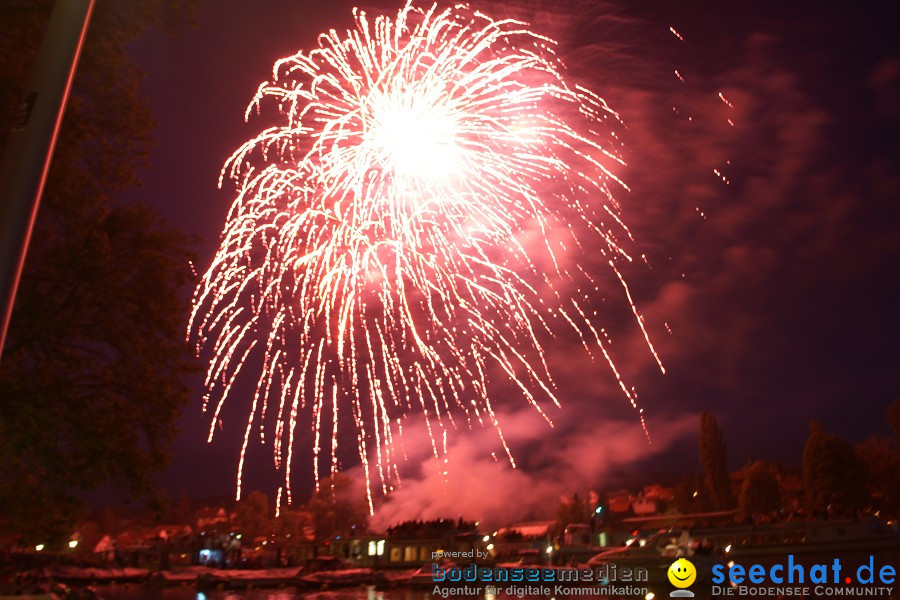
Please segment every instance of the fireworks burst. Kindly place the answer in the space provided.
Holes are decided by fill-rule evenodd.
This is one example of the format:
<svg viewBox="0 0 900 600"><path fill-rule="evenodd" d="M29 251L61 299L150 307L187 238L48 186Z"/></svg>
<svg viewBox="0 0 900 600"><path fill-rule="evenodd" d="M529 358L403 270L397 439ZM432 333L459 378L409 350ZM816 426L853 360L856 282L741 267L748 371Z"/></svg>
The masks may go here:
<svg viewBox="0 0 900 600"><path fill-rule="evenodd" d="M320 35L318 48L277 61L270 82L261 85L245 116L276 104L280 122L242 145L227 162L219 182L230 178L238 189L215 258L197 288L189 331L197 338L197 351L211 350L205 408L212 413L209 440L241 371L252 371L256 381L239 461L237 497L249 441L256 431L265 443L266 423L274 423L272 446L288 503L298 423L308 423L314 435L313 467L317 485L324 468L336 472L340 412L351 412L371 505L373 483L387 493L399 478L395 458L405 416L423 416L435 456L446 452L447 432L463 422L493 425L512 465L516 466L491 402L492 380L507 379L548 422L542 404L559 405L544 348L561 329L574 329L588 353L606 359L627 399L636 407L634 393L623 382L608 352L609 342L589 301L600 287L582 264L586 256L601 257L621 284L650 349L659 362L616 262L631 260L619 241L630 237L611 189L625 186L615 173L621 166L618 117L600 97L568 81L551 40L510 19L497 21L466 7L421 9L409 4L393 19L354 11L355 30Z"/></svg>

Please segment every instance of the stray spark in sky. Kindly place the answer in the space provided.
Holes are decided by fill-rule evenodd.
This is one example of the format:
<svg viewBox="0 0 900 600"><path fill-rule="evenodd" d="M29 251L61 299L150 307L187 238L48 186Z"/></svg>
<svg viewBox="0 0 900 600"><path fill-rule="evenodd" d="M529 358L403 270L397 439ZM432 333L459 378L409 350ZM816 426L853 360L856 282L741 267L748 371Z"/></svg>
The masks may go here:
<svg viewBox="0 0 900 600"><path fill-rule="evenodd" d="M196 289L189 332L210 355L205 410L212 413L209 440L241 372L255 378L237 474L238 499L249 441L256 435L273 446L275 467L283 474L285 499L291 502L291 470L301 427L311 428L315 483L325 470L338 471L338 441L351 422L366 477L370 509L374 484L389 492L400 478L396 463L404 418L423 417L436 458L447 452L447 433L462 424L493 426L512 466L516 466L495 412L493 391L505 380L550 423L543 406L559 403L547 359L548 345L564 330L574 331L587 353L608 363L623 393L636 409L635 395L618 374L593 302L602 288L586 264L602 261L614 274L654 357L662 368L618 264L632 260L624 247L631 239L612 190L626 187L617 174L623 165L615 132L619 117L598 95L570 81L554 51L555 43L515 20L496 21L470 8L418 8L409 3L392 19L355 10L355 29L320 35L318 48L276 61L270 81L260 86L244 117L273 108L278 121L241 146L226 163L219 184L231 179L237 191L214 259Z"/></svg>

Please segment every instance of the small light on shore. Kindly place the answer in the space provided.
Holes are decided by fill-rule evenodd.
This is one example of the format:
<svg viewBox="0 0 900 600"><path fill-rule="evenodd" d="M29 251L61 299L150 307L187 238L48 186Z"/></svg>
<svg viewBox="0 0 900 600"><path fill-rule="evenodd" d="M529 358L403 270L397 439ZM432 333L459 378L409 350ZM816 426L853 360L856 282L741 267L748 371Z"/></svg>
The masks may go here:
<svg viewBox="0 0 900 600"><path fill-rule="evenodd" d="M71 549L77 548L78 542L77 540L71 540L70 542L69 540L68 547Z"/></svg>
<svg viewBox="0 0 900 600"><path fill-rule="evenodd" d="M43 550L44 548L44 544L39 544L35 546L35 551L39 552Z"/></svg>

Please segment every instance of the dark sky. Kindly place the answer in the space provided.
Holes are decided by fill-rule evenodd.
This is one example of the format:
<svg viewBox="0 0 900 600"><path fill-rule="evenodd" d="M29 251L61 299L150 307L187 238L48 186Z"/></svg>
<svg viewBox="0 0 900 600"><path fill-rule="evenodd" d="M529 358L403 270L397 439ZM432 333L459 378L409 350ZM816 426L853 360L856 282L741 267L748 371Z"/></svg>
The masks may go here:
<svg viewBox="0 0 900 600"><path fill-rule="evenodd" d="M427 452L410 451L408 485L385 510L386 521L429 506L435 511L461 506L482 516L505 510L519 489L541 499L581 485L601 486L638 470L685 473L696 468L696 431L701 410L714 410L726 434L733 468L760 457L797 465L811 417L852 442L887 430L882 417L889 402L900 395L898 329L900 217L900 53L887 9L871 2L864 10L805 2L778 3L646 2L627 7L574 1L523 0L508 4L492 0L474 5L495 16L518 16L560 41L560 53L575 78L603 96L624 120L627 168L622 174L632 191L618 194L624 217L652 268L634 265L626 274L668 371L660 376L633 322L610 309L615 358L643 406L655 444L647 446L633 413L604 365L573 357L566 347L549 351L564 405L553 431L538 423L527 406L511 402L498 409L522 469L512 473L494 464L485 431L460 431L451 446L465 500L434 483ZM244 109L276 59L313 46L320 31L350 27L352 2L202 1L196 25L174 41L155 36L132 49L147 74L143 87L159 123L144 187L132 196L155 205L176 226L199 236L199 270L209 265L233 191L215 188L220 168L232 151L261 127L260 121L242 122ZM207 447L200 386L183 417L172 464L162 481L174 491L207 496L231 493L247 401L239 397L225 410L225 430ZM250 466L249 486L273 486L273 481ZM269 448L252 448L249 464L268 463ZM296 487L308 490L307 467L298 463ZM398 3L380 2L370 8L399 9ZM685 38L683 43L668 30L672 25ZM478 487L487 477L493 490Z"/></svg>

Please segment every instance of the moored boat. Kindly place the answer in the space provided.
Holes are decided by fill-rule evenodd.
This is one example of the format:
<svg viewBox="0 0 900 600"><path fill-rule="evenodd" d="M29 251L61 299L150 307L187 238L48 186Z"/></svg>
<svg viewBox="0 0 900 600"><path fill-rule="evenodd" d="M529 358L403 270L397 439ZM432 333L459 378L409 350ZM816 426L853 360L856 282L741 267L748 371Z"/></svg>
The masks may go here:
<svg viewBox="0 0 900 600"><path fill-rule="evenodd" d="M385 582L385 578L382 572L366 567L357 567L342 559L332 556L322 556L308 560L296 577L296 583L301 586L312 587L346 587L362 585L372 585Z"/></svg>
<svg viewBox="0 0 900 600"><path fill-rule="evenodd" d="M201 574L196 580L198 587L202 589L244 589L252 587L276 587L293 585L300 569L294 568L258 569L212 569Z"/></svg>
<svg viewBox="0 0 900 600"><path fill-rule="evenodd" d="M446 570L456 566L452 561L445 560L439 563L435 562L427 563L412 573L409 577L406 582L410 587L433 587L437 582L434 577L434 564L440 568Z"/></svg>

